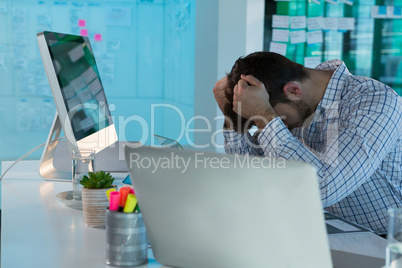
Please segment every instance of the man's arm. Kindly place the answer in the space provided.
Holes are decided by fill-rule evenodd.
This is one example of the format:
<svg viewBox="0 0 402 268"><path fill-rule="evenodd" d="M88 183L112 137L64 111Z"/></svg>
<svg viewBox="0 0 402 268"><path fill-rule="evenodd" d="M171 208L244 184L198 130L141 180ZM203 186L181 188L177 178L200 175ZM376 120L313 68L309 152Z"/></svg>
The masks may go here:
<svg viewBox="0 0 402 268"><path fill-rule="evenodd" d="M260 155L264 155L264 152L259 145L256 137L257 133L253 138L248 132L243 135L238 133L233 130L226 130L224 129L223 133L225 144L225 152L229 154L241 154Z"/></svg>
<svg viewBox="0 0 402 268"><path fill-rule="evenodd" d="M375 173L385 157L395 143L400 137L402 129L402 112L400 100L383 92L357 98L348 108L348 114L343 116L334 122L335 125L330 125L326 134L325 147L315 154L294 137L279 118L272 120L262 131L258 138L265 155L272 154L276 157L280 157L310 163L316 167L319 180L319 185L324 208L330 206L344 198L354 191Z"/></svg>

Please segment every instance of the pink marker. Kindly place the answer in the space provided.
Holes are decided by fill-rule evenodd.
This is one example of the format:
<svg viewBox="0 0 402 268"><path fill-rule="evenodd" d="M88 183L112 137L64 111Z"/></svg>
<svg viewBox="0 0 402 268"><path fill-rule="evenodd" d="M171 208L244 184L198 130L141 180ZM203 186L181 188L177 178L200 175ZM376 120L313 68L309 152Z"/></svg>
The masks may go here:
<svg viewBox="0 0 402 268"><path fill-rule="evenodd" d="M134 194L135 196L135 193L134 188L131 188L130 190L130 194Z"/></svg>
<svg viewBox="0 0 402 268"><path fill-rule="evenodd" d="M121 194L117 191L113 192L110 192L110 197L109 210L112 211L118 211L119 209L120 195Z"/></svg>

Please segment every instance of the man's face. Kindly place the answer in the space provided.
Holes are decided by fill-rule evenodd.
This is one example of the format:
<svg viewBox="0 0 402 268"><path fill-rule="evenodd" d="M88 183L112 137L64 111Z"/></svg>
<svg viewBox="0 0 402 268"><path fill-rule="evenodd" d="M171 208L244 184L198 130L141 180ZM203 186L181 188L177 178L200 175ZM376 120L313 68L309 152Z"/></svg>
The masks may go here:
<svg viewBox="0 0 402 268"><path fill-rule="evenodd" d="M290 130L294 128L301 127L308 117L314 114L312 110L306 102L300 100L298 101L280 102L273 107L276 112L281 118L284 123L287 127Z"/></svg>

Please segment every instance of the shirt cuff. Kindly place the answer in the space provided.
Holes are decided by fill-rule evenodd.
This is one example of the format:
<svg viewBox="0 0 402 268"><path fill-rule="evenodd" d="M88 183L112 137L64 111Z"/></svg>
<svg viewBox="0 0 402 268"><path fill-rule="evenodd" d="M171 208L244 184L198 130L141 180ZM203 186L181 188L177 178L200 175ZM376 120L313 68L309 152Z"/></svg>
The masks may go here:
<svg viewBox="0 0 402 268"><path fill-rule="evenodd" d="M258 137L259 143L266 152L268 151L275 154L278 150L280 148L284 145L296 139L284 124L282 120L278 117L276 117L267 124Z"/></svg>
<svg viewBox="0 0 402 268"><path fill-rule="evenodd" d="M226 140L233 140L239 135L241 135L236 132L237 131L231 130L225 130L224 128L223 133L223 135Z"/></svg>

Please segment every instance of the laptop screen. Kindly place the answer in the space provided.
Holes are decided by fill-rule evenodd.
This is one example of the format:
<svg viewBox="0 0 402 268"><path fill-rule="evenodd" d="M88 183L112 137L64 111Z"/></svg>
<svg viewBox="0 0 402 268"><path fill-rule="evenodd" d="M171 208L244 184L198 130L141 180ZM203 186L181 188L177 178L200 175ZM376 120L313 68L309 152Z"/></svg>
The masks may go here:
<svg viewBox="0 0 402 268"><path fill-rule="evenodd" d="M113 124L100 77L89 41L87 37L49 32L45 32L44 34L60 87L63 98L72 127L73 132L76 140L80 140Z"/></svg>

